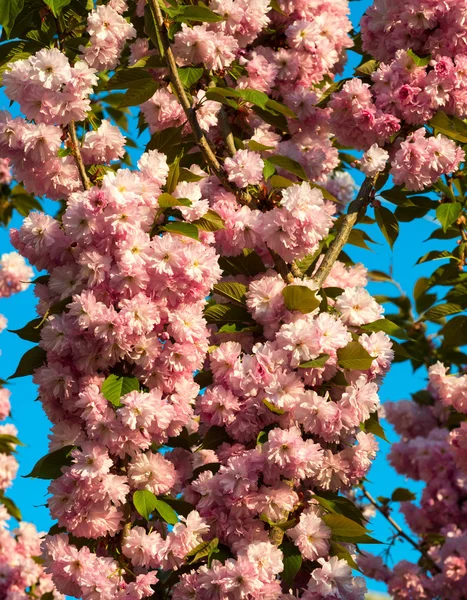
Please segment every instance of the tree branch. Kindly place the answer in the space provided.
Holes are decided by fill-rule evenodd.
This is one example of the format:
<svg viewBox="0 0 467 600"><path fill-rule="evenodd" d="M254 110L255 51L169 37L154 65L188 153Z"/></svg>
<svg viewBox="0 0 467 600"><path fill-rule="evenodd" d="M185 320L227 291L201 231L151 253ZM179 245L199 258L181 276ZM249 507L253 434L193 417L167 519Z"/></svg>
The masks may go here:
<svg viewBox="0 0 467 600"><path fill-rule="evenodd" d="M316 273L313 278L320 288L329 274L343 247L347 242L353 227L356 223L359 217L363 215L370 200L374 184L374 178L367 177L364 181L355 200L350 205L347 213L343 218L341 225L336 237L327 251Z"/></svg>
<svg viewBox="0 0 467 600"><path fill-rule="evenodd" d="M421 545L414 541L387 512L373 497L362 484L361 489L364 495L369 501L386 519L392 526L396 530L398 534L414 547L418 551L421 553L431 566L430 571L441 572L441 570L421 546Z"/></svg>
<svg viewBox="0 0 467 600"><path fill-rule="evenodd" d="M225 188L235 193L237 191L234 187L228 180L222 167L214 153L205 135L198 122L195 112L187 95L180 79L174 55L171 48L163 18L162 12L157 0L149 0L150 7L163 48L171 82L193 132L197 144L200 148L204 156L206 162L222 183Z"/></svg>
<svg viewBox="0 0 467 600"><path fill-rule="evenodd" d="M72 146L72 152L76 162L79 173L83 186L85 190L89 190L92 186L90 181L87 175L85 167L82 158L80 150L80 146L77 138L76 129L74 121L71 121L68 127L70 137Z"/></svg>

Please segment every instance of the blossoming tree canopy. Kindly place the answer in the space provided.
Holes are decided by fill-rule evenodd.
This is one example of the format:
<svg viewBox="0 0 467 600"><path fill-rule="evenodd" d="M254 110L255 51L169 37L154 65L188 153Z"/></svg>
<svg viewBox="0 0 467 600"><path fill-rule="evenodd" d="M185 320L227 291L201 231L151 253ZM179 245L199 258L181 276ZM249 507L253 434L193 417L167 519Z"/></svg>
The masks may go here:
<svg viewBox="0 0 467 600"><path fill-rule="evenodd" d="M210 600L362 600L367 588L356 566L390 581L386 567L362 553L365 544L375 544L355 488L360 489L384 432L378 420L378 388L392 361L410 360L416 368L442 359L455 370L465 363L465 275L464 156L467 77L463 1L447 0L378 2L365 13L359 35L352 31L347 0L213 0L208 3L109 0L28 0L6 2L0 9L3 28L0 58L4 93L15 107L0 114L2 221L7 224L14 209L26 217L21 227L10 232L13 245L42 274L35 282L37 316L16 333L36 345L23 356L12 378L32 374L51 427L49 454L40 459L29 476L50 479L48 506L55 523L42 545L44 566L58 590L45 592L93 600L160 598ZM402 221L411 221L433 210L441 224L432 237L453 242L455 250L428 253L419 261L448 260L416 285L416 317L407 298L373 298L366 289L368 278L391 282L390 276L353 264L343 245L365 246L371 239L356 223L378 226L392 248ZM451 551L440 538L423 538L420 566L410 567L413 579L395 571L390 586L396 598L409 598L414 580L426 598L462 589L460 561L451 561L447 573L440 564ZM363 56L352 78L340 77L349 48ZM55 217L39 211L42 196L59 202ZM441 322L440 344L427 336L425 321ZM458 462L464 444L464 427L450 437ZM366 177L357 194L349 169L357 164ZM392 301L400 313L384 319L382 303ZM140 149L135 169L125 148ZM150 138L145 148L136 140L135 129ZM446 298L438 303L437 287L447 286ZM440 531L436 522L415 532ZM465 413L452 400L453 414ZM438 435L448 449L448 435Z"/></svg>

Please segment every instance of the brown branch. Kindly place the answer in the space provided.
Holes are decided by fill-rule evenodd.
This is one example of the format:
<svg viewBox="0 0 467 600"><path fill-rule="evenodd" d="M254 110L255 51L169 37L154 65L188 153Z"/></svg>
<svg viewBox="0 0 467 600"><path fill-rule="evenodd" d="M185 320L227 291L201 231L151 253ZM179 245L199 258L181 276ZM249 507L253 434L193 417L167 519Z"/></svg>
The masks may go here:
<svg viewBox="0 0 467 600"><path fill-rule="evenodd" d="M85 190L89 190L92 186L90 181L87 175L85 167L82 158L80 150L80 146L77 138L76 129L74 121L71 121L68 127L72 148L72 152L76 162L80 177L82 183Z"/></svg>
<svg viewBox="0 0 467 600"><path fill-rule="evenodd" d="M353 227L356 223L359 217L363 215L370 200L374 184L374 178L367 177L364 181L355 200L350 205L347 213L343 218L340 228L335 238L326 253L313 279L321 287L329 274L343 247L347 242Z"/></svg>
<svg viewBox="0 0 467 600"><path fill-rule="evenodd" d="M204 156L206 162L219 179L225 188L235 193L237 190L228 180L224 171L213 151L197 119L196 114L186 93L179 76L177 66L174 55L171 48L160 5L158 4L158 0L149 0L150 7L152 12L156 28L161 41L170 77L171 83L182 107L193 132L194 137Z"/></svg>
<svg viewBox="0 0 467 600"><path fill-rule="evenodd" d="M219 128L224 139L227 151L232 156L236 155L236 150L233 133L232 133L225 110L221 107L218 113L218 118Z"/></svg>
<svg viewBox="0 0 467 600"><path fill-rule="evenodd" d="M418 551L421 553L431 566L430 571L441 572L441 570L422 547L407 534L404 531L396 521L388 514L386 509L379 504L363 485L361 485L361 489L364 495L380 514L384 516L401 537L405 539L409 543Z"/></svg>

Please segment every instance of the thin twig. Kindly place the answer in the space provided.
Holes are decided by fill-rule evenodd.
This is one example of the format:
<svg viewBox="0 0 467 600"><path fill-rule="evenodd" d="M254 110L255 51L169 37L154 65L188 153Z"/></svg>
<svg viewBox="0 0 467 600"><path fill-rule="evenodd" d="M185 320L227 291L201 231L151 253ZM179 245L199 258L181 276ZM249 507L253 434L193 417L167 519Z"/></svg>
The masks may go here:
<svg viewBox="0 0 467 600"><path fill-rule="evenodd" d="M197 119L196 114L186 93L179 76L176 61L170 45L161 9L157 0L149 0L149 2L159 36L164 50L164 54L168 69L172 85L190 125L197 144L200 148L204 156L206 162L222 183L229 191L236 191L232 185L227 179L224 171L213 151Z"/></svg>
<svg viewBox="0 0 467 600"><path fill-rule="evenodd" d="M348 240L353 227L356 223L358 219L365 211L370 199L374 184L374 179L367 177L364 181L356 198L350 205L347 213L343 218L338 232L336 237L327 251L313 279L321 287L329 274L343 247Z"/></svg>
<svg viewBox="0 0 467 600"><path fill-rule="evenodd" d="M74 121L71 121L68 127L70 137L72 146L72 152L76 162L80 177L81 181L85 190L89 190L92 186L90 181L87 175L83 160L81 154L80 150L80 146L77 138L76 129Z"/></svg>
<svg viewBox="0 0 467 600"><path fill-rule="evenodd" d="M402 538L403 538L422 554L427 561L432 565L430 570L440 572L441 570L421 546L421 545L414 541L387 512L366 489L362 484L361 489L363 494L369 501L387 520Z"/></svg>

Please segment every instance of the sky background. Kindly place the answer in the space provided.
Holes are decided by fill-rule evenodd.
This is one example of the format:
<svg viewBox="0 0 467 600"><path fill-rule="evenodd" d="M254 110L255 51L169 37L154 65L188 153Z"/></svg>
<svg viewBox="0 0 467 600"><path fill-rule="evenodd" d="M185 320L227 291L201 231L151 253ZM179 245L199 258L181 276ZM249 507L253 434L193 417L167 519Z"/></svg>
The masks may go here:
<svg viewBox="0 0 467 600"><path fill-rule="evenodd" d="M9 387L12 393L12 421L19 430L19 437L27 445L19 450L18 456L20 464L19 474L9 494L21 509L24 519L35 523L39 530L46 531L53 525L45 505L48 482L23 477L30 472L39 458L47 453L48 434L50 425L37 399L37 390L30 377L11 380ZM363 262L371 270L390 271L406 293L411 295L414 284L418 278L431 273L433 266L429 264L414 266L419 256L433 249L442 249L439 241L423 242L438 225L429 218L417 220L414 224L400 223L401 231L392 254L375 224L366 229L379 244L372 246L373 251L365 251L350 245L346 249L353 260ZM379 392L382 402L410 397L410 393L423 388L427 375L421 368L414 376L410 363L394 364ZM391 444L381 441L379 454L370 471L368 489L376 496L389 496L396 487L409 487L414 491L421 488L412 482L408 484L404 478L398 476L385 460ZM33 292L34 285L27 290L8 299L0 299L0 312L8 318L8 329L19 329L35 317L35 298ZM32 345L7 330L0 335L0 378L5 379L14 372L20 358ZM419 555L406 543L396 543L391 555L394 561L405 559L417 561ZM386 541L392 532L383 517L377 516L372 523L373 536L382 541ZM369 2L361 0L351 1L352 19L355 27ZM371 293L397 294L397 290L388 284L371 283L369 289ZM0 253L12 252L8 231L0 228ZM46 211L52 214L57 210L57 204L46 200L43 205ZM383 423L391 443L397 439L388 423ZM0 93L0 109L8 109L9 101ZM19 227L23 219L16 214L9 227ZM372 581L369 589L384 590L384 585ZM380 552L385 546L366 546L367 550ZM354 66L360 57L350 52L350 62ZM358 183L362 181L361 173L352 173ZM352 69L347 68L343 76L352 75ZM397 516L397 520L403 525L403 516Z"/></svg>

